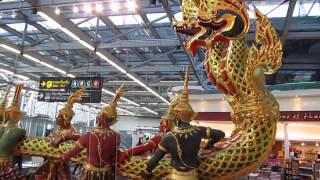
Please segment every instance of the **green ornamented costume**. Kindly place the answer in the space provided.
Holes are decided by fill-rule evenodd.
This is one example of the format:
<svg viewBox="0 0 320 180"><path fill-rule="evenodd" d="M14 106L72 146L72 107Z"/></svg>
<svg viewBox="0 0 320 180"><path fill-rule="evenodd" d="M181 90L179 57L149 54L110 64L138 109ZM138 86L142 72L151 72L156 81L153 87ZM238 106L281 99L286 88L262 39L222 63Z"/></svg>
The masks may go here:
<svg viewBox="0 0 320 180"><path fill-rule="evenodd" d="M149 176L153 173L150 172L158 165L159 161L163 158L166 153L171 153L171 167L173 167L171 174L166 178L172 180L196 180L198 176L196 170L199 166L200 162L198 159L198 152L199 154L201 140L205 138L207 139L211 139L211 143L215 143L225 136L225 135L222 131L204 127L199 127L190 125L190 121L191 121L195 114L188 102L188 69L187 67L185 78L184 88L183 93L174 109L174 113L178 118L177 127L170 132L165 135L159 145L157 150L155 154L148 163L147 169L147 173Z"/></svg>
<svg viewBox="0 0 320 180"><path fill-rule="evenodd" d="M4 122L0 126L0 180L4 180L23 179L18 171L16 166L12 165L12 156L13 158L15 148L19 141L20 141L25 137L26 131L23 129L17 126L17 122L22 118L22 114L18 107L18 102L23 85L20 84L16 86L14 98L11 106L6 109L4 115Z"/></svg>

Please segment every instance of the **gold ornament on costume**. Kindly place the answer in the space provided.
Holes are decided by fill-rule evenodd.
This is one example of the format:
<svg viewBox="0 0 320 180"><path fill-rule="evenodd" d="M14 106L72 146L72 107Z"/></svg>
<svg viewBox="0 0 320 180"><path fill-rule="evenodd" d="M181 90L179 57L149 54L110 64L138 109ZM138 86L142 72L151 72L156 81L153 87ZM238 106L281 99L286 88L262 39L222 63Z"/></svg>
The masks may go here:
<svg viewBox="0 0 320 180"><path fill-rule="evenodd" d="M180 96L177 97L173 100L171 101L168 109L166 113L166 114L161 117L161 123L162 121L165 125L166 123L167 128L171 130L175 127L176 123L176 116L174 115L174 111L173 111L176 105L178 104Z"/></svg>
<svg viewBox="0 0 320 180"><path fill-rule="evenodd" d="M270 74L276 72L281 65L282 55L282 48L280 40L270 20L257 9L255 9L256 21L256 32L255 43L252 47L248 48L246 35L250 24L246 6L243 1L231 0L182 0L183 23L177 22L174 26L176 31L193 36L186 44L188 50L195 54L199 45L206 49L206 58L204 65L208 77L215 86L225 94L233 112L232 119L235 124L237 129L226 145L220 150L201 159L200 165L197 172L202 179L236 179L240 176L249 172L260 165L269 154L275 141L276 125L279 118L279 107L277 101L268 90L264 87L264 73ZM141 179L141 171L146 169L148 159L144 157L131 157L119 165L119 172L123 175L135 179ZM167 175L171 170L169 159L163 159L153 172L154 179L161 179ZM17 151L24 155L27 151L22 148L27 148L28 144L22 144ZM32 143L35 147L41 147L43 143L43 138L38 141ZM39 148L39 152L44 153L46 148ZM24 143L33 138L30 137L21 142ZM48 156L52 155L48 150Z"/></svg>
<svg viewBox="0 0 320 180"><path fill-rule="evenodd" d="M190 104L189 105L189 100L188 83L188 74L189 66L187 66L185 74L184 85L182 94L180 96L179 100L177 104L174 108L174 112L179 119L183 121L190 122L195 113L192 108Z"/></svg>
<svg viewBox="0 0 320 180"><path fill-rule="evenodd" d="M7 100L8 95L9 91L9 87L5 93L4 93L2 101L0 104L0 114L2 117L5 111ZM2 122L2 119L0 119L0 122Z"/></svg>
<svg viewBox="0 0 320 180"><path fill-rule="evenodd" d="M83 94L84 94L85 90L82 86L78 91L75 92L70 95L67 102L63 108L59 110L59 114L63 116L65 119L66 120L71 117L73 117L75 113L74 114L73 108L73 104L80 101Z"/></svg>
<svg viewBox="0 0 320 180"><path fill-rule="evenodd" d="M118 89L113 99L108 106L104 107L101 111L99 115L99 116L105 120L106 120L107 124L112 125L117 121L117 113L116 106L117 108L117 103L120 99L124 92L124 84L122 84Z"/></svg>
<svg viewBox="0 0 320 180"><path fill-rule="evenodd" d="M21 96L21 92L23 87L23 84L17 84L16 87L14 97L12 102L10 106L5 110L6 118L8 118L8 119L16 122L20 120L21 119L23 115L18 106L20 97Z"/></svg>

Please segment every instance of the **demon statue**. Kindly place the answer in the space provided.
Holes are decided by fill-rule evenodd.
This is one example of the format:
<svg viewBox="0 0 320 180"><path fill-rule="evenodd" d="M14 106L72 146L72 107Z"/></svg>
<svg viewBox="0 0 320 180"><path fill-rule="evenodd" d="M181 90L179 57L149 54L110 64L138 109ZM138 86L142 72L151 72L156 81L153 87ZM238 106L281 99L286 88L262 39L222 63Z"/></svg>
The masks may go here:
<svg viewBox="0 0 320 180"><path fill-rule="evenodd" d="M79 135L73 127L72 128L71 121L75 114L72 109L75 102L79 102L81 99L81 97L84 93L84 89L82 88L74 93L70 95L66 104L61 110L60 108L56 121L58 128L48 135L49 139L54 146L65 140L77 140L79 137ZM71 175L68 164L63 162L56 161L53 159L49 158L45 164L34 174L35 180L57 180L55 179L63 180L67 180L71 179Z"/></svg>
<svg viewBox="0 0 320 180"><path fill-rule="evenodd" d="M19 100L23 86L21 83L16 86L15 92L12 103L4 112L3 118L3 122L0 126L0 180L23 179L18 170L16 166L12 165L12 159L14 155L15 146L25 137L26 131L17 125L18 121L22 119L23 115L19 108Z"/></svg>
<svg viewBox="0 0 320 180"><path fill-rule="evenodd" d="M120 135L111 129L110 127L117 122L117 110L116 112L117 103L122 95L124 90L122 84L112 101L109 105L102 109L97 118L97 127L94 129L80 136L80 138L77 142L75 147L69 151L61 155L61 159L64 161L69 159L75 156L80 153L85 148L87 153L87 157L83 165L82 170L80 173L80 179L83 180L99 179L100 180L111 180L115 179L115 171L116 161L118 150L120 143Z"/></svg>

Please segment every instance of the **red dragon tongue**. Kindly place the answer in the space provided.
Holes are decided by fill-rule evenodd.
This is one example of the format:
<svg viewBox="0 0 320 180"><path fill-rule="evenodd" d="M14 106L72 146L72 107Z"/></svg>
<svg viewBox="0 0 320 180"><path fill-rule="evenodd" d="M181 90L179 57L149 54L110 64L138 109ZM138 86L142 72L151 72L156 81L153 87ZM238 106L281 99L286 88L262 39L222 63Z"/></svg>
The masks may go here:
<svg viewBox="0 0 320 180"><path fill-rule="evenodd" d="M197 54L198 50L198 46L204 47L206 46L206 42L202 40L196 39L198 40L194 40L188 45L188 49L190 50L193 57Z"/></svg>

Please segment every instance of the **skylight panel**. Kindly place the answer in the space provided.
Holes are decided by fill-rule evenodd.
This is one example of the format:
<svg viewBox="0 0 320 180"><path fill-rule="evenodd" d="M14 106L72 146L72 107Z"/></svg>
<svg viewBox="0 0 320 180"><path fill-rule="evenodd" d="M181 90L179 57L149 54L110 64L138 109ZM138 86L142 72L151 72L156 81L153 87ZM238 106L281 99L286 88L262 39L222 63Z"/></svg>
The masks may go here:
<svg viewBox="0 0 320 180"><path fill-rule="evenodd" d="M18 31L24 31L25 27L25 23L16 23L12 24L9 24L7 25L13 29L17 30Z"/></svg>
<svg viewBox="0 0 320 180"><path fill-rule="evenodd" d="M58 27L48 21L41 21L37 22L37 23L44 27L48 29L58 29Z"/></svg>
<svg viewBox="0 0 320 180"><path fill-rule="evenodd" d="M313 3L311 2L307 2L305 3L297 3L294 10L293 17L299 17L308 16L306 15L311 16L320 16L320 7L319 2L316 2L313 6Z"/></svg>
<svg viewBox="0 0 320 180"><path fill-rule="evenodd" d="M147 14L148 19L150 20L148 21L152 21L157 19L166 15L166 13L149 13L150 14ZM170 22L168 17L165 18L160 20L155 23L168 23ZM182 14L181 15L182 17Z"/></svg>
<svg viewBox="0 0 320 180"><path fill-rule="evenodd" d="M1 28L0 29L0 34L4 34L9 33Z"/></svg>
<svg viewBox="0 0 320 180"><path fill-rule="evenodd" d="M109 19L116 25L131 25L142 24L143 22L143 21L139 15L122 15L120 16L109 16Z"/></svg>

